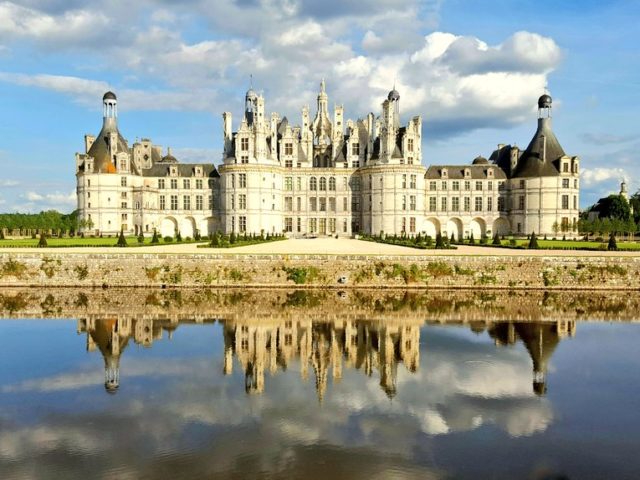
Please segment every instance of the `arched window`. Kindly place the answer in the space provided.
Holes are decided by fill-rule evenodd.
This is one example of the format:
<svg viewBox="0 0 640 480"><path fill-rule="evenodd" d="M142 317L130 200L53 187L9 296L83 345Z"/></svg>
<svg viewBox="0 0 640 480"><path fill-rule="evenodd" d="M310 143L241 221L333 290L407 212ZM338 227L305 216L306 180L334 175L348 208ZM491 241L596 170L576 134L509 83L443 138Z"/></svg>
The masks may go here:
<svg viewBox="0 0 640 480"><path fill-rule="evenodd" d="M317 190L317 181L316 177L311 177L310 180L309 185L309 189L313 191Z"/></svg>
<svg viewBox="0 0 640 480"><path fill-rule="evenodd" d="M326 179L325 177L321 177L320 180L320 191L326 191L327 188Z"/></svg>
<svg viewBox="0 0 640 480"><path fill-rule="evenodd" d="M329 180L329 190L331 191L335 191L336 189L336 181L335 177L330 177Z"/></svg>

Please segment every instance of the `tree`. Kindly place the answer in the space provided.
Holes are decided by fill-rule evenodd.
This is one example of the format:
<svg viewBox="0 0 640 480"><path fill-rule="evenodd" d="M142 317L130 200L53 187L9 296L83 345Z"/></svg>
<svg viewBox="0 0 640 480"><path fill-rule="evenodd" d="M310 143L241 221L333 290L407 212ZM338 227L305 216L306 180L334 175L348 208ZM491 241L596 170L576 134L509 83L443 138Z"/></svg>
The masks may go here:
<svg viewBox="0 0 640 480"><path fill-rule="evenodd" d="M560 230L560 226L558 222L556 221L555 221L552 226L552 231L553 229L554 236L558 236L557 235Z"/></svg>
<svg viewBox="0 0 640 480"><path fill-rule="evenodd" d="M445 247L444 239L443 238L441 234L442 233L437 233L436 238L436 243L435 248L438 249L444 249Z"/></svg>
<svg viewBox="0 0 640 480"><path fill-rule="evenodd" d="M235 231L232 231L230 235L229 242L231 244L235 244L237 239L237 237ZM268 233L267 236L268 238Z"/></svg>
<svg viewBox="0 0 640 480"><path fill-rule="evenodd" d="M455 244L455 237L453 231L451 234L450 240L450 244Z"/></svg>
<svg viewBox="0 0 640 480"><path fill-rule="evenodd" d="M472 231L469 238L469 244L474 246L475 242L473 231Z"/></svg>
<svg viewBox="0 0 640 480"><path fill-rule="evenodd" d="M618 249L616 239L614 234L613 231L610 235L607 249L610 250L614 251Z"/></svg>
<svg viewBox="0 0 640 480"><path fill-rule="evenodd" d="M201 235L199 229L196 229L194 235L194 240L196 241L200 241L201 239Z"/></svg>
<svg viewBox="0 0 640 480"><path fill-rule="evenodd" d="M537 249L539 248L535 231L531 234L528 246L529 249Z"/></svg>
<svg viewBox="0 0 640 480"><path fill-rule="evenodd" d="M213 233L211 241L210 246L215 247L219 247L220 245L220 240L218 232L214 232L216 233Z"/></svg>
<svg viewBox="0 0 640 480"><path fill-rule="evenodd" d="M492 245L494 245L501 246L502 242L501 244L500 236L496 233L493 238Z"/></svg>
<svg viewBox="0 0 640 480"><path fill-rule="evenodd" d="M629 198L630 207L633 208L633 217L635 222L638 223L640 222L640 190L634 194Z"/></svg>
<svg viewBox="0 0 640 480"><path fill-rule="evenodd" d="M40 235L39 244L38 242L38 247L43 248L48 246L45 234L43 233L45 232L41 232Z"/></svg>
<svg viewBox="0 0 640 480"><path fill-rule="evenodd" d="M616 218L626 220L631 216L631 211L629 203L623 195L613 194L600 200L599 205L599 218Z"/></svg>
<svg viewBox="0 0 640 480"><path fill-rule="evenodd" d="M144 242L144 236L142 232L141 230L137 238L138 243L143 244Z"/></svg>
<svg viewBox="0 0 640 480"><path fill-rule="evenodd" d="M126 239L124 235L123 229L121 229L116 246L119 247L127 247L127 243Z"/></svg>
<svg viewBox="0 0 640 480"><path fill-rule="evenodd" d="M158 244L159 242L159 238L157 232L158 231L154 228L153 236L151 242L151 244Z"/></svg>
<svg viewBox="0 0 640 480"><path fill-rule="evenodd" d="M182 239L180 231L176 229L175 232L176 243L177 242L182 242Z"/></svg>

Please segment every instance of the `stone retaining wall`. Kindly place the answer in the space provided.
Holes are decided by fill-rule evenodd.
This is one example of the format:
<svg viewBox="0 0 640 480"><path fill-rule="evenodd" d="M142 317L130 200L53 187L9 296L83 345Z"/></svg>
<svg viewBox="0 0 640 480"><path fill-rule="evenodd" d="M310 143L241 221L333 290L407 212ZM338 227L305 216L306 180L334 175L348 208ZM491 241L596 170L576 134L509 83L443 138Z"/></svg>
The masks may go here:
<svg viewBox="0 0 640 480"><path fill-rule="evenodd" d="M376 256L354 255L286 255L138 254L52 253L48 254L28 253L0 253L0 286L57 287L272 287L399 288L415 288L554 289L640 289L640 257L486 256Z"/></svg>

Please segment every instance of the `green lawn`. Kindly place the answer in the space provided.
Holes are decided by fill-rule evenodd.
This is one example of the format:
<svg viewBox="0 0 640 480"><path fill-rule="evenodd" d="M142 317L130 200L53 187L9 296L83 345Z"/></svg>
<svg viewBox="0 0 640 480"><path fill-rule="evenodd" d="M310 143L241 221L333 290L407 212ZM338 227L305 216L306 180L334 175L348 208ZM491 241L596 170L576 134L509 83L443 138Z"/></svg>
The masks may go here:
<svg viewBox="0 0 640 480"><path fill-rule="evenodd" d="M607 250L608 240L604 242L569 240L548 240L538 239L537 241L540 249L574 249L597 250ZM618 239L617 244L618 250L640 250L640 242L624 242ZM518 239L515 246L527 248L530 240L525 239ZM502 240L502 246L511 246L509 240ZM490 238L487 245L492 247L492 241Z"/></svg>
<svg viewBox="0 0 640 480"><path fill-rule="evenodd" d="M89 237L83 238L75 237L73 238L47 238L48 247L111 247L116 246L117 241L117 237L105 237L101 238ZM0 248L16 248L21 247L30 248L30 247L37 248L40 239L6 239L0 241ZM128 247L163 245L175 244L176 242L165 242L161 238L159 244L151 244L151 238L145 238L144 244L139 244L135 236L126 237ZM187 242L185 241L181 243L198 243L193 241Z"/></svg>

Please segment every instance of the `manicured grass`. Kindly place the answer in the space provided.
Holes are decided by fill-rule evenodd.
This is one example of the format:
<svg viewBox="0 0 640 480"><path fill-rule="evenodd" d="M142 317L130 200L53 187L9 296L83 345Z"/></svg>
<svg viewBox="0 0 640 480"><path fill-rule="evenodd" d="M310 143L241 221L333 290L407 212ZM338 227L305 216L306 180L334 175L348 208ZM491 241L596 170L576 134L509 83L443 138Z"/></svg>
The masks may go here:
<svg viewBox="0 0 640 480"><path fill-rule="evenodd" d="M83 238L77 237L70 238L67 237L63 238L47 238L47 247L55 248L74 247L115 247L118 240L117 237L87 237ZM37 248L39 239L6 239L0 241L0 248ZM151 243L151 237L145 238L144 244L140 244L135 236L126 237L127 243L127 247L132 247L176 244L176 242L165 242L160 238L160 243L154 244ZM188 242L184 241L180 243L198 243L192 240Z"/></svg>
<svg viewBox="0 0 640 480"><path fill-rule="evenodd" d="M539 249L581 250L607 250L608 240L603 242L574 240L545 240L537 238ZM617 244L618 250L640 251L640 242L625 242L618 239ZM510 240L506 239L501 242L501 247L520 248L527 248L529 243L528 239L517 239L515 246L511 245ZM481 246L494 246L491 238L486 245L480 245L478 241L474 245Z"/></svg>
<svg viewBox="0 0 640 480"><path fill-rule="evenodd" d="M198 245L198 248L232 248L244 246L261 244L266 243L270 243L278 241L287 240L287 237L274 237L269 239L253 238L249 238L245 239L239 238L232 244L226 239L221 239L218 246L214 246L209 242L202 245Z"/></svg>

